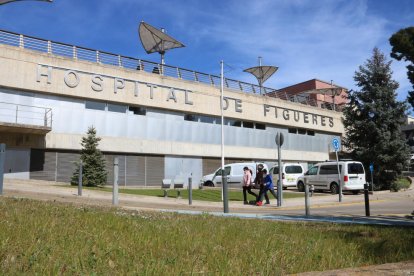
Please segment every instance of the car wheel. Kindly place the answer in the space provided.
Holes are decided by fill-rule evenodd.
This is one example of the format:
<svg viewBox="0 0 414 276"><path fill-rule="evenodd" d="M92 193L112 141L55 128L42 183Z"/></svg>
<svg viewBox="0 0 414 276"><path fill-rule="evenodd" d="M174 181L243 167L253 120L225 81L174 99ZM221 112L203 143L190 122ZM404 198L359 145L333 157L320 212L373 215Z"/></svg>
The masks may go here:
<svg viewBox="0 0 414 276"><path fill-rule="evenodd" d="M332 194L338 194L339 192L339 188L338 184L334 183L333 182L330 186L331 195Z"/></svg>
<svg viewBox="0 0 414 276"><path fill-rule="evenodd" d="M360 191L358 190L354 190L351 192L355 195L358 195Z"/></svg>
<svg viewBox="0 0 414 276"><path fill-rule="evenodd" d="M305 189L304 184L302 181L299 181L297 185L298 191L300 192L304 192Z"/></svg>
<svg viewBox="0 0 414 276"><path fill-rule="evenodd" d="M204 186L213 187L214 187L214 183L212 181L208 181L204 183Z"/></svg>

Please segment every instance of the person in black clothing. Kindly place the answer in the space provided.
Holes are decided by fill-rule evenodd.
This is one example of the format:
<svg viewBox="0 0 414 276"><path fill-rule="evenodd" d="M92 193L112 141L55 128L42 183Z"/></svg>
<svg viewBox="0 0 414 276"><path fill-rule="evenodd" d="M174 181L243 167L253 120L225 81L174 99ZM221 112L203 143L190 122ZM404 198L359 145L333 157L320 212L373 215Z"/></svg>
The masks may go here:
<svg viewBox="0 0 414 276"><path fill-rule="evenodd" d="M263 165L259 164L257 167L257 171L255 180L255 184L259 186L260 192L259 190L259 195L261 195L264 191L265 190L264 179L263 171L264 169ZM264 194L266 202L265 204L270 204L270 201L268 196L265 192ZM258 205L260 200L260 203L262 203L261 202L259 197L257 197L256 200L256 205ZM258 206L261 206L261 204L260 205Z"/></svg>

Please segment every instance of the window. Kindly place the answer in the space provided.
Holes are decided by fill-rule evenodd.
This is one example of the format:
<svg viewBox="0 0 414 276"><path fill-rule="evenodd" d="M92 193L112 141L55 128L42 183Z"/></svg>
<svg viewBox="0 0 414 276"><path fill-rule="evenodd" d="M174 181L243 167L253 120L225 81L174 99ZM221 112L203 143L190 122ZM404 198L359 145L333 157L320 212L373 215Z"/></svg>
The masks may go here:
<svg viewBox="0 0 414 276"><path fill-rule="evenodd" d="M261 123L256 123L255 125L256 129L266 130L264 129L266 129L266 125Z"/></svg>
<svg viewBox="0 0 414 276"><path fill-rule="evenodd" d="M298 132L298 134L305 135L306 135L306 131L307 133L306 129L300 129L299 127Z"/></svg>
<svg viewBox="0 0 414 276"><path fill-rule="evenodd" d="M241 127L242 121L236 120L234 121L233 121L232 125L231 123L232 126Z"/></svg>
<svg viewBox="0 0 414 276"><path fill-rule="evenodd" d="M318 169L319 167L317 166L312 167L311 170L310 168L306 174L307 175L317 175Z"/></svg>
<svg viewBox="0 0 414 276"><path fill-rule="evenodd" d="M246 128L254 128L254 123L252 122L244 121L243 123L243 127Z"/></svg>
<svg viewBox="0 0 414 276"><path fill-rule="evenodd" d="M98 110L105 111L106 104L102 102L89 101L85 101L85 108L87 109Z"/></svg>
<svg viewBox="0 0 414 276"><path fill-rule="evenodd" d="M312 130L307 130L307 135L311 136L315 136L315 132Z"/></svg>
<svg viewBox="0 0 414 276"><path fill-rule="evenodd" d="M364 169L362 165L363 164L357 163L349 163L348 166L348 174L364 174Z"/></svg>
<svg viewBox="0 0 414 276"><path fill-rule="evenodd" d="M130 106L129 105L129 109L128 109L130 114L139 115L146 115L146 109L142 107Z"/></svg>
<svg viewBox="0 0 414 276"><path fill-rule="evenodd" d="M320 175L327 175L334 174L338 174L338 169L337 165L322 165L320 171ZM339 171L342 171L341 165L339 165Z"/></svg>
<svg viewBox="0 0 414 276"><path fill-rule="evenodd" d="M197 116L196 116L192 114L185 114L184 116L184 120L188 121L192 121L197 122L198 120Z"/></svg>
<svg viewBox="0 0 414 276"><path fill-rule="evenodd" d="M302 167L297 165L293 166L286 166L285 170L287 174L302 174L303 170L302 172Z"/></svg>
<svg viewBox="0 0 414 276"><path fill-rule="evenodd" d="M296 134L297 133L297 129L295 128L289 128L288 131L288 133Z"/></svg>
<svg viewBox="0 0 414 276"><path fill-rule="evenodd" d="M204 116L199 116L200 122L205 123L210 123L214 124L215 123L215 119L214 117Z"/></svg>
<svg viewBox="0 0 414 276"><path fill-rule="evenodd" d="M113 104L108 103L108 111L111 112L126 113L127 106L123 105Z"/></svg>
<svg viewBox="0 0 414 276"><path fill-rule="evenodd" d="M241 127L241 121L230 119L225 119L224 124L227 125Z"/></svg>
<svg viewBox="0 0 414 276"><path fill-rule="evenodd" d="M279 167L274 167L273 172L274 176L275 175L279 174Z"/></svg>

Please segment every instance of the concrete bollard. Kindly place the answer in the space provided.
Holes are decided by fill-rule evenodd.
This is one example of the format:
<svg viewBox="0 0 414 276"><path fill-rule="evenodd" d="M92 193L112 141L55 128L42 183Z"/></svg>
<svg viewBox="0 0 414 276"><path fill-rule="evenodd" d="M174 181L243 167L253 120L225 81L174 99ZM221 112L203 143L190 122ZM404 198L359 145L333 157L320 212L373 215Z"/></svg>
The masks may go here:
<svg viewBox="0 0 414 276"><path fill-rule="evenodd" d="M113 205L118 205L119 201L118 200L118 176L119 170L118 161L118 157L115 157L114 160L114 175L113 192L113 199L112 201Z"/></svg>
<svg viewBox="0 0 414 276"><path fill-rule="evenodd" d="M309 191L309 185L307 184L305 184L305 214L306 216L310 216L310 208L309 204L310 206Z"/></svg>

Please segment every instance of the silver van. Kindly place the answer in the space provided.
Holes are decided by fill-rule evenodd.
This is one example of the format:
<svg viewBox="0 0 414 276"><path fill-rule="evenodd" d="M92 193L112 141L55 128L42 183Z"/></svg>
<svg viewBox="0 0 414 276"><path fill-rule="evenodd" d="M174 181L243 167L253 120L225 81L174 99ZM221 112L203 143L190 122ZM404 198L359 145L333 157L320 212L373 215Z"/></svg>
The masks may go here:
<svg viewBox="0 0 414 276"><path fill-rule="evenodd" d="M299 191L304 191L305 183L312 186L315 191L320 190L329 190L333 194L339 193L338 176L338 167L336 161L326 162L318 163L313 166L302 176L298 178L297 187ZM364 168L361 162L355 161L339 161L339 167L341 183L343 191L350 191L355 194L358 194L363 188L363 186L366 182L366 178Z"/></svg>
<svg viewBox="0 0 414 276"><path fill-rule="evenodd" d="M248 167L252 172L253 181L256 175L256 171L258 164L262 165L264 169L268 170L267 165L263 163L247 162L245 163L237 163L227 164L224 166L225 174L227 179L227 183L232 186L237 185L239 186L242 183L244 171L243 170L244 167ZM214 173L203 176L200 183L204 186L209 186L213 187L217 186L221 186L222 178L222 171L219 167Z"/></svg>

